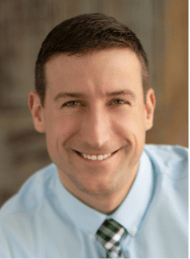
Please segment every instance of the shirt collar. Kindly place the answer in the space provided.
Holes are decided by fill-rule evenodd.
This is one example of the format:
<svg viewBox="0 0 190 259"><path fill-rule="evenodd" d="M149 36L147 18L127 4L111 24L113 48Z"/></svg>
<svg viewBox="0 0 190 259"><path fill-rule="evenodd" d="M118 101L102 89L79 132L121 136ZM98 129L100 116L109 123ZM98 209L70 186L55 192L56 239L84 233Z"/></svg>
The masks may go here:
<svg viewBox="0 0 190 259"><path fill-rule="evenodd" d="M144 151L140 159L139 169L133 184L129 192L124 200L120 206L110 217L118 222L126 228L128 232L131 236L135 236L137 233L150 203L153 191L153 174L152 165L146 153Z"/></svg>
<svg viewBox="0 0 190 259"><path fill-rule="evenodd" d="M79 200L68 191L66 189L62 184L56 169L56 174L55 188L59 204L59 207L63 214L67 216L70 220L82 230L88 234L95 234L97 230L106 218L113 218L127 229L128 233L133 236L137 233L138 229L148 207L150 201L153 185L153 181L151 163L148 157L144 151L140 159L139 169L134 182L128 194L117 210L113 214L108 216L104 214L99 212L88 206Z"/></svg>
<svg viewBox="0 0 190 259"><path fill-rule="evenodd" d="M57 170L56 171L56 175L55 188L59 204L59 207L61 211L61 213L68 217L72 222L72 223L78 227L83 231L89 234L95 234L97 230L105 219L106 219L107 215L104 214L99 212L88 206L82 202L69 192L63 185L60 180Z"/></svg>

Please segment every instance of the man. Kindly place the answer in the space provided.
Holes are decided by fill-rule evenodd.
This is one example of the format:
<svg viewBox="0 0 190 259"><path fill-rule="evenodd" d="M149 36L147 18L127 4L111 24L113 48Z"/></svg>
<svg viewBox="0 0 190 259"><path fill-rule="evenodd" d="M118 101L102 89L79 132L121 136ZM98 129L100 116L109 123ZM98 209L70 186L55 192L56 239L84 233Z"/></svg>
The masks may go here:
<svg viewBox="0 0 190 259"><path fill-rule="evenodd" d="M155 104L154 92L148 82L148 62L143 47L133 32L113 18L102 14L89 14L75 17L65 21L54 28L46 38L42 45L36 64L36 91L31 91L29 95L29 104L36 131L46 134L48 152L53 163L35 174L25 183L19 192L2 207L0 214L0 257L64 257L68 258L115 257L141 257L145 258L156 257L162 258L175 257L187 257L187 149L177 146L167 146L145 145L145 139L146 131L152 127Z"/></svg>

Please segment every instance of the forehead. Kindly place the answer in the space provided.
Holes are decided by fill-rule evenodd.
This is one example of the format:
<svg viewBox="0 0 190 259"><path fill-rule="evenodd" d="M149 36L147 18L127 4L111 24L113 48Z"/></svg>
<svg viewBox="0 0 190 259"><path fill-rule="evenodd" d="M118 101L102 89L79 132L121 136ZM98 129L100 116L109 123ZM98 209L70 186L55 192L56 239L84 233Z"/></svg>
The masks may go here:
<svg viewBox="0 0 190 259"><path fill-rule="evenodd" d="M45 67L48 71L50 66L52 70L53 65L57 70L57 66L62 67L65 65L65 67L70 63L75 64L73 63L88 63L86 62L93 64L98 60L99 65L103 62L105 62L109 60L113 65L116 60L118 65L120 63L125 66L127 63L132 61L133 63L135 62L139 67L139 64L141 68L141 61L140 59L134 51L128 48L119 48L113 47L115 48L110 48L102 50L96 50L90 51L84 54L72 54L72 55L65 53L59 53L54 55L46 62Z"/></svg>
<svg viewBox="0 0 190 259"><path fill-rule="evenodd" d="M123 87L124 86L131 86L140 85L142 88L142 73L141 64L136 54L132 50L124 48L116 48L112 49L108 49L99 51L94 51L90 53L85 54L81 56L73 55L69 56L65 54L60 54L53 57L46 63L45 68L47 88L63 90L60 88L69 88L75 90L79 87L85 90L85 85L88 89L92 89L95 85L97 90L100 87L103 92L103 89L108 90L107 88L114 91L118 89L110 89L113 88L117 88L117 86Z"/></svg>

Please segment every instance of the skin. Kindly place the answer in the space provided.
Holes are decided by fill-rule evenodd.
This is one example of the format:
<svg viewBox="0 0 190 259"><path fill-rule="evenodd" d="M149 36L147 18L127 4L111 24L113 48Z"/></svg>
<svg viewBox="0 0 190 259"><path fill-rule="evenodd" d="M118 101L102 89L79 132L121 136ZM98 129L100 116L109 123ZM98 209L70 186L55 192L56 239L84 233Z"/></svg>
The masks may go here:
<svg viewBox="0 0 190 259"><path fill-rule="evenodd" d="M61 54L50 59L45 66L46 74L47 87L44 107L42 107L39 96L35 91L31 91L29 95L29 105L33 118L35 129L39 132L46 134L47 148L51 159L57 166L60 179L65 188L80 200L89 206L103 213L108 214L112 213L121 203L129 191L132 185L138 170L140 158L144 147L145 141L146 131L152 128L155 103L154 89L150 88L147 92L146 97L146 103L144 103L142 81L142 72L140 61L134 52L129 49L114 48L94 52L80 56L69 56ZM94 155L101 155L113 153L110 157L104 160L88 160L80 156L76 151L87 154ZM72 93L73 96L64 95L66 93Z"/></svg>

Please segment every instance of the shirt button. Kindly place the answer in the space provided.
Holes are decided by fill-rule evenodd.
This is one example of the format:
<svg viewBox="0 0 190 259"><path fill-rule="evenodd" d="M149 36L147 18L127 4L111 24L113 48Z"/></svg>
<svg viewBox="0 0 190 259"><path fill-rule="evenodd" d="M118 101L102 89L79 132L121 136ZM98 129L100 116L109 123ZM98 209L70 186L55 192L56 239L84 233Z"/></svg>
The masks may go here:
<svg viewBox="0 0 190 259"><path fill-rule="evenodd" d="M137 231L137 227L132 227L131 230L131 231L134 235Z"/></svg>
<svg viewBox="0 0 190 259"><path fill-rule="evenodd" d="M94 235L93 234L89 234L89 238L92 239L94 239Z"/></svg>
<svg viewBox="0 0 190 259"><path fill-rule="evenodd" d="M115 252L111 252L109 256L111 258L118 258L118 256Z"/></svg>

